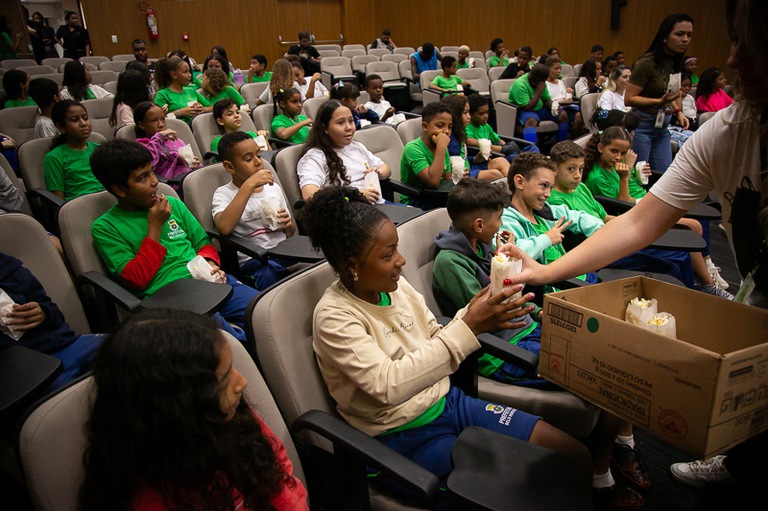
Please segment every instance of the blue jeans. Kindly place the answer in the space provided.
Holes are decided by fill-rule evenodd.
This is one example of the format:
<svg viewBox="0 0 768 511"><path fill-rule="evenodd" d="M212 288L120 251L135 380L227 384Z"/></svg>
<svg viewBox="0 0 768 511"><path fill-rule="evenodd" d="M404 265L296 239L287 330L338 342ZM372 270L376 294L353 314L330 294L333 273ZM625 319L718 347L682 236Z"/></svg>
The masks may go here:
<svg viewBox="0 0 768 511"><path fill-rule="evenodd" d="M671 119L671 114L666 114L661 128L654 128L656 115L636 110L631 111L638 118L638 125L635 131L631 147L637 154L637 161L647 161L650 165L652 169L663 172L668 168L672 161L671 140L669 132L667 128Z"/></svg>

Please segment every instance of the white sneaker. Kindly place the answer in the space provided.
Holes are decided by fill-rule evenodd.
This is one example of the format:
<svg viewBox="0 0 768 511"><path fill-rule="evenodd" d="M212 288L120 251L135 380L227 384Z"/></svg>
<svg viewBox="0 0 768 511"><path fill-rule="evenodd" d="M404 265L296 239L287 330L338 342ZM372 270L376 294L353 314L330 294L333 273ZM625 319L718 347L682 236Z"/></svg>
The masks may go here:
<svg viewBox="0 0 768 511"><path fill-rule="evenodd" d="M720 269L719 267L715 266L711 259L712 258L705 258L707 269L714 282L722 289L728 289L729 285L728 282L723 279L719 273Z"/></svg>
<svg viewBox="0 0 768 511"><path fill-rule="evenodd" d="M716 296L730 300L734 300L734 295L733 295L721 288L715 283L714 285L707 285L701 286L701 291Z"/></svg>
<svg viewBox="0 0 768 511"><path fill-rule="evenodd" d="M716 485L728 485L736 482L735 478L729 473L723 462L727 456L724 455L718 455L705 460L697 460L687 463L675 463L670 466L670 472L674 479L686 485L698 488L705 488Z"/></svg>

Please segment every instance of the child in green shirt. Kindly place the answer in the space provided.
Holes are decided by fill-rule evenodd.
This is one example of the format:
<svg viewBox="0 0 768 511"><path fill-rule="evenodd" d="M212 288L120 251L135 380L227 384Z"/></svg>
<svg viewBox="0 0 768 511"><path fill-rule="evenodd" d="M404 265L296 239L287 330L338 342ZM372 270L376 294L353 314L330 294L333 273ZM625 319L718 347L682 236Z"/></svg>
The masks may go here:
<svg viewBox="0 0 768 511"><path fill-rule="evenodd" d="M267 67L267 60L265 56L260 54L256 54L251 57L248 74L247 83L270 82L272 75L272 71L266 71Z"/></svg>
<svg viewBox="0 0 768 511"><path fill-rule="evenodd" d="M433 286L438 303L445 314L451 316L468 304L473 297L490 283L490 277L494 238L500 230L502 212L509 204L509 195L504 189L485 181L474 179L462 179L448 194L447 209L452 222L449 230L440 232L434 240L438 250L433 267ZM515 321L523 325L518 328L496 333L510 342L538 355L540 342L540 327L537 321L541 316L541 310L526 301L533 299L532 293L510 302L510 309L516 309L520 312ZM545 382L513 365L486 354L481 357L477 369L481 375L505 382L525 380L526 385L546 386ZM506 241L512 233L506 232L501 237Z"/></svg>
<svg viewBox="0 0 768 511"><path fill-rule="evenodd" d="M62 100L54 105L51 113L53 122L61 133L58 137L54 138L51 149L44 157L44 176L47 189L64 200L70 200L79 196L102 191L103 187L92 173L90 163L90 157L97 145L87 140L91 134L91 124L86 109L78 102L71 100Z"/></svg>
<svg viewBox="0 0 768 511"><path fill-rule="evenodd" d="M28 95L28 90L30 79L29 75L24 71L17 69L7 70L2 79L3 88L5 92L3 108L8 108L26 106L36 106L36 103Z"/></svg>
<svg viewBox="0 0 768 511"><path fill-rule="evenodd" d="M95 151L92 158L93 172L105 189L117 198L117 203L93 223L91 230L94 243L110 274L143 299L175 280L192 278L186 264L198 255L204 257L212 267L212 274L232 286L232 293L215 317L222 328L245 343L245 336L242 329L245 309L257 292L220 270L219 256L202 227L181 201L157 192L158 180L151 169L152 154L138 143L119 140L104 143Z"/></svg>
<svg viewBox="0 0 768 511"><path fill-rule="evenodd" d="M451 56L444 56L441 61L442 74L435 77L429 87L430 89L434 89L441 92L454 91L458 91L462 90L466 87L470 87L470 83L461 79L460 77L456 75L456 69L457 61L455 57ZM462 89L458 89L460 85Z"/></svg>
<svg viewBox="0 0 768 511"><path fill-rule="evenodd" d="M183 121L191 126L192 118L202 113L211 111L212 109L207 100L193 88L187 87L191 80L191 74L189 66L185 61L178 57L162 58L156 63L155 78L160 88L154 100L155 104L161 107L167 106L167 113L172 114L178 119Z"/></svg>
<svg viewBox="0 0 768 511"><path fill-rule="evenodd" d="M219 142L224 134L239 131L242 125L242 115L236 103L230 98L225 98L216 102L213 107L213 116L215 121L223 132L222 135L216 137L212 140L211 147L211 152L218 153L218 148ZM267 140L269 132L265 130L260 130L257 134L251 131L245 132L258 142L258 137L262 135L264 146L259 148L263 151L272 150Z"/></svg>
<svg viewBox="0 0 768 511"><path fill-rule="evenodd" d="M496 54L490 58L488 62L488 67L508 66L509 62L509 56L508 52L505 48L504 43L502 38L496 38L491 41L490 49Z"/></svg>
<svg viewBox="0 0 768 511"><path fill-rule="evenodd" d="M275 105L279 105L283 113L274 117L271 124L271 128L273 135L282 140L285 140L293 144L299 144L305 142L309 134L309 129L312 125L312 120L301 114L302 106L301 96L300 92L292 88L280 89L280 90L274 99Z"/></svg>
<svg viewBox="0 0 768 511"><path fill-rule="evenodd" d="M453 120L451 108L443 102L433 102L425 106L422 115L422 126L423 132L420 137L407 143L402 153L400 165L400 176L402 182L418 188L437 188L442 180L450 180L452 171L448 151ZM424 209L431 209L445 205L429 201L423 197L413 198L403 196L400 201Z"/></svg>
<svg viewBox="0 0 768 511"><path fill-rule="evenodd" d="M230 84L224 71L215 67L209 67L204 73L202 83L203 95L211 106L218 101L225 98L233 99L238 108L246 102L236 89Z"/></svg>

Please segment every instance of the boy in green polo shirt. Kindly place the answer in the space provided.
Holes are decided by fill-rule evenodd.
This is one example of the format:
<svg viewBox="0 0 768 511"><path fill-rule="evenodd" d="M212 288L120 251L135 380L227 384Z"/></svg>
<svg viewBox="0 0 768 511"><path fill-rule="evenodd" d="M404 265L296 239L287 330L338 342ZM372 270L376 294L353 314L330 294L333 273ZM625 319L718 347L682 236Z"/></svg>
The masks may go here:
<svg viewBox="0 0 768 511"><path fill-rule="evenodd" d="M548 120L558 123L557 141L566 140L569 126L569 119L566 111L562 111L556 116L552 114L552 101L546 86L546 81L549 75L549 68L543 64L536 64L529 73L523 75L514 81L509 91L509 102L518 107L517 121L523 125L523 139L536 144L537 140L536 129L541 121Z"/></svg>
<svg viewBox="0 0 768 511"><path fill-rule="evenodd" d="M106 190L116 196L118 202L94 222L91 228L93 241L111 275L141 298L146 298L173 281L193 278L186 266L188 262L198 255L204 257L213 268L212 273L231 285L233 292L215 316L220 327L245 343L246 338L242 329L245 309L257 292L219 269L219 256L202 227L180 200L157 193L158 181L151 167L152 155L146 148L135 142L115 140L99 146L91 158L92 171Z"/></svg>
<svg viewBox="0 0 768 511"><path fill-rule="evenodd" d="M247 83L270 82L273 73L270 71L266 71L267 67L267 60L265 56L260 54L256 54L251 57Z"/></svg>
<svg viewBox="0 0 768 511"><path fill-rule="evenodd" d="M441 67L444 73L435 77L429 87L442 92L464 90L457 87L461 86L463 88L470 87L469 82L463 80L458 76L456 75L457 65L457 61L455 57L451 56L444 56L441 61Z"/></svg>
<svg viewBox="0 0 768 511"><path fill-rule="evenodd" d="M423 132L420 137L406 144L401 157L400 170L401 182L420 188L437 188L442 180L451 180L451 166L447 148L450 141L450 135L452 127L452 115L450 107L443 102L433 102L425 106L422 115L422 126ZM445 205L436 203L422 197L412 198L402 196L401 202L425 209L431 209Z"/></svg>

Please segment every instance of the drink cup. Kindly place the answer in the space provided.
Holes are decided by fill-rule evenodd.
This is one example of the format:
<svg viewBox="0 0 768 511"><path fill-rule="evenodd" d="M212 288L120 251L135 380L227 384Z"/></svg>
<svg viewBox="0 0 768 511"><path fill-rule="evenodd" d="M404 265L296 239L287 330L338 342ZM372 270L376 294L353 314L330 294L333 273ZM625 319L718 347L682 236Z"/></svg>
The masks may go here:
<svg viewBox="0 0 768 511"><path fill-rule="evenodd" d="M450 159L452 171L452 183L457 184L464 176L466 168L464 159L460 156L451 156Z"/></svg>
<svg viewBox="0 0 768 511"><path fill-rule="evenodd" d="M487 161L490 157L491 153L491 140L487 139L478 139L480 152Z"/></svg>

